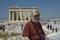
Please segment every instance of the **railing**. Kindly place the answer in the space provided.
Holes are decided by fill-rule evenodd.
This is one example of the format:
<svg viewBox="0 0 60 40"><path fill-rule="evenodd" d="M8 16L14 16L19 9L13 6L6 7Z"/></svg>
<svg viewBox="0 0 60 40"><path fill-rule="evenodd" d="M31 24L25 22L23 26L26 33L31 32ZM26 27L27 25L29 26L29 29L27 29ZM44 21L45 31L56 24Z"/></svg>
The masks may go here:
<svg viewBox="0 0 60 40"><path fill-rule="evenodd" d="M0 40L23 40L23 38L20 33L13 33L9 34L7 33L3 33L1 34L0 32Z"/></svg>

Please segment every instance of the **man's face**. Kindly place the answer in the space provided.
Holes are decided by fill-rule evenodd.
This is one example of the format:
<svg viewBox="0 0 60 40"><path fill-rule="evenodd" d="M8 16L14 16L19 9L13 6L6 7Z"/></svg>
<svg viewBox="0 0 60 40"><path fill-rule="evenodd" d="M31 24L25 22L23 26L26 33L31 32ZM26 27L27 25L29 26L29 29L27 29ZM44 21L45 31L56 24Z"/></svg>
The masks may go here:
<svg viewBox="0 0 60 40"><path fill-rule="evenodd" d="M39 21L40 20L40 16L39 15L35 15L34 18L34 20Z"/></svg>

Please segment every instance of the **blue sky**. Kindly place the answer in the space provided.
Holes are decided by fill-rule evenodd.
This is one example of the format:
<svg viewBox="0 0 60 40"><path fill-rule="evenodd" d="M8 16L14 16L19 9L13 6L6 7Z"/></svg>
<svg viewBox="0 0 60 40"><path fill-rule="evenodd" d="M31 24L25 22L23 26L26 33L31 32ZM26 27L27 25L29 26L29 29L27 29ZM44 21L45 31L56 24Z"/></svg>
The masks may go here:
<svg viewBox="0 0 60 40"><path fill-rule="evenodd" d="M9 11L8 7L14 6L21 7L39 7L41 17L43 18L47 18L45 17L50 18L57 17L55 18L60 17L60 0L0 0L0 20L4 19L8 19L8 9Z"/></svg>

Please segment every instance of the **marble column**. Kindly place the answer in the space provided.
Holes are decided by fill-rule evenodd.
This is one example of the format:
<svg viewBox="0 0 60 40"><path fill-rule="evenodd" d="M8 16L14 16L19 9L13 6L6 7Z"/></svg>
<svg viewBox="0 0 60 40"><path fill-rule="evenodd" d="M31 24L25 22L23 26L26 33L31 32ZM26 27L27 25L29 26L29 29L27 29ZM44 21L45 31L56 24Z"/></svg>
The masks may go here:
<svg viewBox="0 0 60 40"><path fill-rule="evenodd" d="M10 16L11 16L10 11L9 10L9 22L11 18Z"/></svg>
<svg viewBox="0 0 60 40"><path fill-rule="evenodd" d="M17 22L18 20L18 14L19 12L17 10L16 14Z"/></svg>

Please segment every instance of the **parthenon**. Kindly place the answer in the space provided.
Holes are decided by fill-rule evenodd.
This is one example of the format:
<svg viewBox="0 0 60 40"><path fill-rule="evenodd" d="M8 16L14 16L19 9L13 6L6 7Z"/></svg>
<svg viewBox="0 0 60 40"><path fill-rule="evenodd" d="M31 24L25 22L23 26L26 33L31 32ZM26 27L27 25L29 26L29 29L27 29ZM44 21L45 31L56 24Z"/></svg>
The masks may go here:
<svg viewBox="0 0 60 40"><path fill-rule="evenodd" d="M26 8L20 8L14 7L10 7L9 10L9 22L13 23L17 22L15 23L24 23L28 21L30 21L30 16L34 14L33 10L34 11L37 10L38 11L40 10L36 7Z"/></svg>

